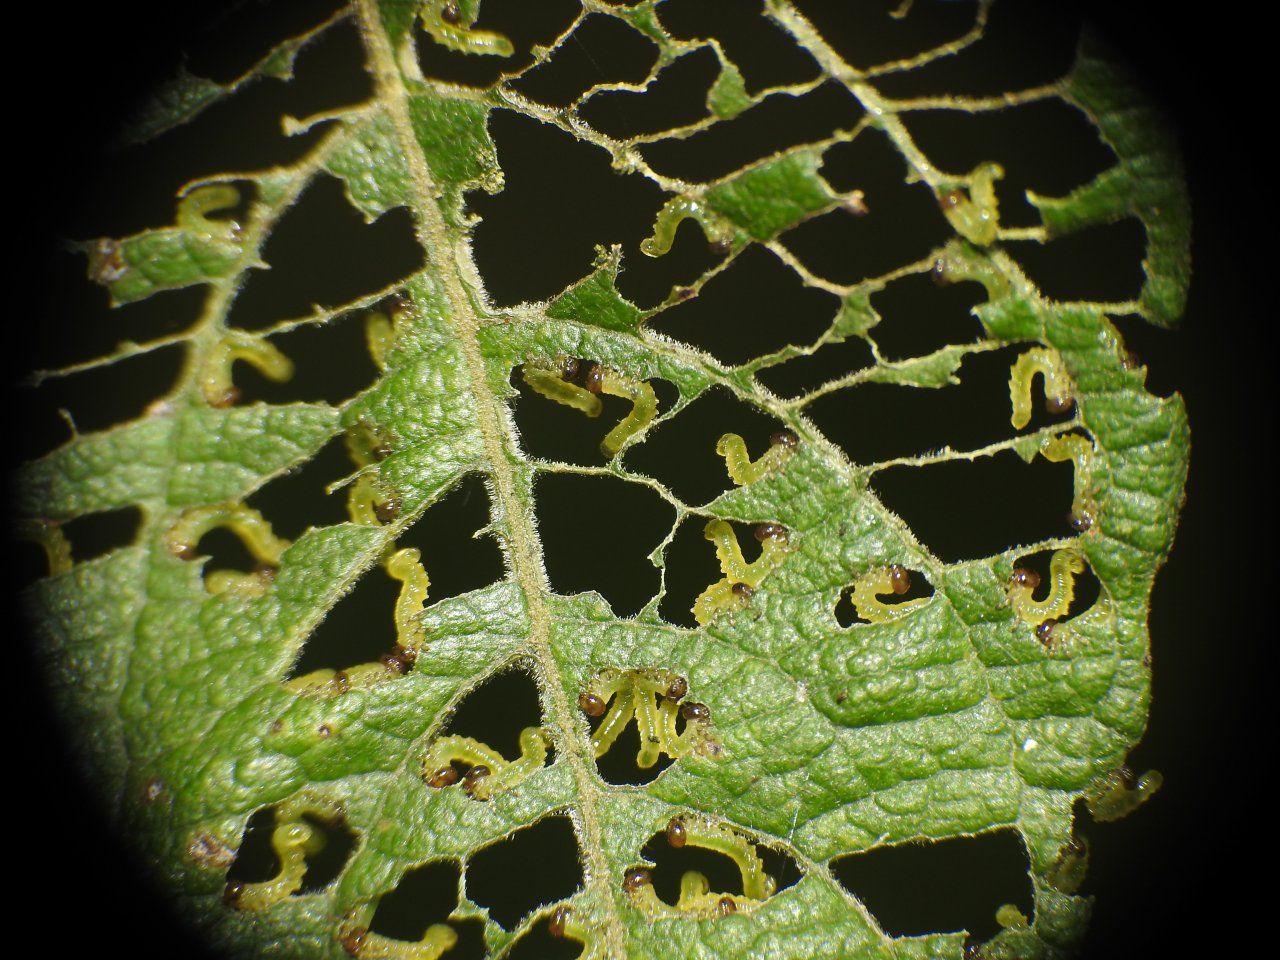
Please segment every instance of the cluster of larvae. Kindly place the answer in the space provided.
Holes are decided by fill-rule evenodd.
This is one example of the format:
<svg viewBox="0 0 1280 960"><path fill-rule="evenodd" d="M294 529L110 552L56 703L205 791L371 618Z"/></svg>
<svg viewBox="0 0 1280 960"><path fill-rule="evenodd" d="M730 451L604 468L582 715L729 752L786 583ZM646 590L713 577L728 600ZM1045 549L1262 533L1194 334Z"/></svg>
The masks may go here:
<svg viewBox="0 0 1280 960"><path fill-rule="evenodd" d="M657 397L648 382L631 378L611 367L577 358L558 356L552 361L528 360L522 367L523 380L536 392L558 403L572 407L593 418L598 417L603 409L600 393L632 401L632 410L601 440L600 449L606 458L612 458L637 435L645 430L657 414Z"/></svg>
<svg viewBox="0 0 1280 960"><path fill-rule="evenodd" d="M637 767L645 769L652 768L663 754L675 759L693 753L713 757L720 756L722 749L712 730L710 709L703 703L686 700L689 687L685 678L669 670L657 669L621 670L606 667L596 673L581 692L578 702L582 711L590 717L604 717L590 737L594 755L598 759L609 750L634 716L638 728L640 745L636 758ZM677 732L679 718L685 721L684 732Z"/></svg>

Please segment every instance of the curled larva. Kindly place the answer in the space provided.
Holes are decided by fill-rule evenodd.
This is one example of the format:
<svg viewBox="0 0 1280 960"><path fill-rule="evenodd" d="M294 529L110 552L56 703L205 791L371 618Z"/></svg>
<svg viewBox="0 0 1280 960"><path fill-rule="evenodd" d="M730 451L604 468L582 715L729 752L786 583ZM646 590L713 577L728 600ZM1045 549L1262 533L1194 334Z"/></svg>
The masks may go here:
<svg viewBox="0 0 1280 960"><path fill-rule="evenodd" d="M706 538L714 544L718 561L724 578L708 587L695 601L693 613L698 625L704 625L720 612L742 608L749 602L763 580L781 564L789 549L789 536L770 536L762 540L762 554L751 564L744 560L733 527L725 521L716 519L709 522L704 531Z"/></svg>
<svg viewBox="0 0 1280 960"><path fill-rule="evenodd" d="M1074 467L1074 490L1071 514L1073 526L1081 533L1093 526L1093 513L1089 505L1089 495L1095 455L1095 447L1090 439L1077 433L1044 438L1040 446L1040 453L1047 459L1053 462L1073 461Z"/></svg>
<svg viewBox="0 0 1280 960"><path fill-rule="evenodd" d="M500 33L472 28L479 4L464 4L451 0L425 0L418 9L423 27L432 38L447 48L464 54L509 57L514 53L514 47L507 37Z"/></svg>
<svg viewBox="0 0 1280 960"><path fill-rule="evenodd" d="M860 619L873 623L885 622L901 616L926 604L928 600L924 598L903 602L886 604L879 599L879 595L900 595L910 590L910 572L900 565L894 564L889 566L875 568L860 576L854 583L851 593L851 600Z"/></svg>
<svg viewBox="0 0 1280 960"><path fill-rule="evenodd" d="M1038 373L1043 376L1047 410L1052 413L1060 413L1070 408L1074 403L1071 381L1059 354L1051 348L1035 347L1022 354L1012 365L1009 384L1012 411L1011 424L1020 430L1030 422L1032 401L1031 397L1033 377Z"/></svg>
<svg viewBox="0 0 1280 960"><path fill-rule="evenodd" d="M185 230L204 235L235 234L240 227L232 220L210 220L208 214L235 208L240 202L240 192L231 184L220 183L202 186L190 191L179 201L176 217L176 225Z"/></svg>
<svg viewBox="0 0 1280 960"><path fill-rule="evenodd" d="M541 395L558 403L572 407L593 418L599 416L603 407L598 395L574 382L580 370L580 364L572 358L559 356L551 363L540 360L528 360L521 366L522 377L529 386Z"/></svg>
<svg viewBox="0 0 1280 960"><path fill-rule="evenodd" d="M209 405L216 407L232 406L239 397L239 391L232 382L232 364L239 359L253 366L265 377L275 382L283 382L293 377L293 363L267 339L242 332L228 332L210 349L203 363L199 381L202 396Z"/></svg>
<svg viewBox="0 0 1280 960"><path fill-rule="evenodd" d="M223 899L240 910L257 911L265 909L289 897L300 889L307 870L307 858L322 850L326 841L324 832L304 820L304 814L327 823L336 823L342 816L342 807L335 802L311 797L304 794L284 802L273 811L275 825L271 838L271 845L279 863L279 869L275 877L267 881L242 883L235 881L228 883Z"/></svg>
<svg viewBox="0 0 1280 960"><path fill-rule="evenodd" d="M385 562L385 568L390 576L402 584L394 609L394 617L398 645L405 650L416 654L424 642L422 626L419 618L427 598L430 584L428 576L420 559L421 555L417 548L404 548L393 553Z"/></svg>
<svg viewBox="0 0 1280 960"><path fill-rule="evenodd" d="M793 455L798 445L796 435L790 431L779 431L771 440L769 448L754 462L750 460L745 442L741 436L733 433L726 433L719 438L716 445L716 452L725 459L727 470L733 482L741 486L756 482L768 474L777 470Z"/></svg>
<svg viewBox="0 0 1280 960"><path fill-rule="evenodd" d="M1003 177L1003 169L996 163L987 163L981 165L971 172L967 179L970 191L957 187L942 193L939 198L940 207L953 228L970 242L987 247L996 240L999 230L998 204L994 186L995 181Z"/></svg>
<svg viewBox="0 0 1280 960"><path fill-rule="evenodd" d="M698 817L681 815L668 822L666 829L667 842L678 848L692 846L720 853L730 858L738 868L742 878L743 894L726 894L712 891L707 875L693 869L682 874L675 911L707 918L722 917L753 908L776 892L776 880L767 873L754 843L734 831ZM657 898L648 869L641 868L628 872L622 885L637 906L652 916L671 915L672 909Z"/></svg>
<svg viewBox="0 0 1280 960"><path fill-rule="evenodd" d="M243 574L227 571L211 572L206 577L206 588L215 593L242 586L251 593L260 593L270 578L266 571L276 568L289 541L275 535L270 525L258 511L237 502L187 509L167 533L166 544L172 553L184 560L194 559L197 545L204 536L215 528L226 528L238 537L261 569L253 573Z"/></svg>
<svg viewBox="0 0 1280 960"><path fill-rule="evenodd" d="M364 960L438 960L456 945L458 938L456 933L448 924L437 923L429 926L419 941L403 941L390 938L362 928L347 932L339 939L346 953Z"/></svg>
<svg viewBox="0 0 1280 960"><path fill-rule="evenodd" d="M601 442L600 449L606 457L612 458L635 436L643 432L657 414L657 397L648 382L630 379L614 369L598 365L587 373L589 390L597 381L599 392L630 400L633 408L618 424L613 427Z"/></svg>
<svg viewBox="0 0 1280 960"><path fill-rule="evenodd" d="M509 761L488 745L468 737L453 735L438 738L424 757L421 775L429 786L442 788L457 781L443 772L455 762L471 767L462 782L463 790L475 800L484 801L517 785L544 765L550 744L545 732L540 727L528 727L521 731L519 739L521 754L516 760Z"/></svg>
<svg viewBox="0 0 1280 960"><path fill-rule="evenodd" d="M1068 548L1055 551L1050 562L1050 588L1045 598L1038 601L1033 598L1033 593L1040 580L1032 572L1021 569L1015 570L1009 589L1009 598L1015 614L1022 620L1035 626L1051 619L1061 619L1067 614L1074 596L1074 577L1085 570L1084 559L1078 551Z"/></svg>
<svg viewBox="0 0 1280 960"><path fill-rule="evenodd" d="M1094 819L1101 822L1113 821L1125 817L1156 793L1163 784L1163 776L1159 771L1151 770L1137 778L1127 766L1121 766L1100 779L1086 793L1086 802Z"/></svg>
<svg viewBox="0 0 1280 960"><path fill-rule="evenodd" d="M609 750L632 719L636 720L640 744L636 759L638 768L647 769L656 764L661 755L678 758L691 752L712 753L709 710L697 703L704 713L694 717L681 707L680 700L689 692L687 679L667 670L650 669L646 670L604 670L597 673L580 695L579 706L590 716L604 716L591 737L594 755L599 758ZM677 718L683 716L686 721L685 732L677 734Z"/></svg>
<svg viewBox="0 0 1280 960"><path fill-rule="evenodd" d="M365 317L365 331L366 343L372 359L379 370L386 370L388 357L396 339L396 329L392 318L383 312L375 311Z"/></svg>
<svg viewBox="0 0 1280 960"><path fill-rule="evenodd" d="M679 224L686 219L693 218L701 227L709 242L727 252L733 238L733 227L728 221L708 208L702 200L696 197L676 196L666 202L656 215L653 234L639 244L641 252L650 257L659 257L670 251Z"/></svg>

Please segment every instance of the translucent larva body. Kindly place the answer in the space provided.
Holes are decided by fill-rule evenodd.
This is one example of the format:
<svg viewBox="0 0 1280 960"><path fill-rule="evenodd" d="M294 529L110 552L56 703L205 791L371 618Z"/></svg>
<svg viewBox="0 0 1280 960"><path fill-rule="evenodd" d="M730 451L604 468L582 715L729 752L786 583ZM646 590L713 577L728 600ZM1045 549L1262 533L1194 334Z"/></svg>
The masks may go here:
<svg viewBox="0 0 1280 960"><path fill-rule="evenodd" d="M342 941L346 952L363 960L438 960L458 942L457 933L447 924L432 924L425 932L420 941L402 941L393 939L368 931L361 931L359 938L347 937Z"/></svg>
<svg viewBox="0 0 1280 960"><path fill-rule="evenodd" d="M500 33L473 28L475 13L468 14L468 9L473 10L479 5L467 7L452 0L425 0L418 9L423 27L432 38L447 48L465 54L510 57L515 50L510 40Z"/></svg>
<svg viewBox="0 0 1280 960"><path fill-rule="evenodd" d="M502 792L511 789L544 766L550 744L545 732L540 727L528 727L521 732L519 740L521 754L515 761L509 761L487 745L472 738L453 735L438 738L423 759L422 774L429 785L446 786L441 780L440 772L455 762L472 767L462 782L464 790L475 800L485 801Z"/></svg>
<svg viewBox="0 0 1280 960"><path fill-rule="evenodd" d="M602 402L597 394L573 382L573 376L566 378L568 372L577 373L577 366L570 358L559 356L552 362L531 360L524 363L521 371L522 377L529 386L544 397L579 410L589 417L598 417L602 410Z"/></svg>
<svg viewBox="0 0 1280 960"><path fill-rule="evenodd" d="M633 408L603 439L600 446L602 453L611 459L635 436L644 431L657 414L657 397L648 382L632 380L610 368L599 368L602 372L599 382L600 392L630 400Z"/></svg>
<svg viewBox="0 0 1280 960"><path fill-rule="evenodd" d="M685 196L676 196L665 203L656 216L653 234L639 245L641 252L650 257L659 257L670 251L679 224L686 219L692 218L700 225L709 242L727 249L731 246L734 232L731 224L721 216L708 208L700 198Z"/></svg>
<svg viewBox="0 0 1280 960"><path fill-rule="evenodd" d="M751 461L743 437L733 433L724 434L717 442L716 452L725 459L727 469L730 477L735 484L743 486L756 482L774 471L779 470L794 453L797 445L794 432L782 431L775 435L768 449L755 462Z"/></svg>
<svg viewBox="0 0 1280 960"><path fill-rule="evenodd" d="M944 214L954 229L966 239L981 246L990 246L996 239L999 232L999 220L998 205L994 185L995 181L1003 177L1003 170L998 164L988 163L977 167L969 176L969 190L967 194L960 187L950 190L940 196L939 203Z"/></svg>
<svg viewBox="0 0 1280 960"><path fill-rule="evenodd" d="M270 525L259 512L242 504L230 503L186 510L165 537L168 547L177 557L194 560L196 548L201 538L215 528L226 528L236 535L262 569L255 573L243 574L232 571L216 571L206 574L205 585L212 594L235 590L257 595L263 592L271 579L268 571L278 566L284 551L291 543L274 535Z"/></svg>
<svg viewBox="0 0 1280 960"><path fill-rule="evenodd" d="M910 589L910 574L904 567L895 564L890 566L874 568L861 576L853 584L851 599L859 618L870 623L879 623L900 617L926 604L929 600L922 598L904 602L887 604L879 599L879 595L893 594L900 595Z"/></svg>
<svg viewBox="0 0 1280 960"><path fill-rule="evenodd" d="M675 759L693 752L713 755L717 752L711 732L709 711L702 705L685 703L683 707L700 706L702 712L691 714L678 703L688 690L687 680L667 670L603 670L595 675L579 698L579 704L589 716L604 716L591 737L594 756L601 757L611 748L633 717L638 727L640 745L636 759L638 768L652 768L663 754ZM685 731L677 734L677 719L682 715L686 721Z"/></svg>
<svg viewBox="0 0 1280 960"><path fill-rule="evenodd" d="M395 552L386 560L385 567L389 575L401 583L401 588L393 611L398 645L408 651L416 651L425 643L419 618L428 596L430 581L420 558L420 551L416 548L406 548Z"/></svg>
<svg viewBox="0 0 1280 960"><path fill-rule="evenodd" d="M590 417L597 417L603 409L599 394L615 396L632 401L632 410L601 440L600 449L607 458L612 458L635 436L644 431L657 415L657 397L648 382L630 379L615 369L598 364L581 365L570 357L558 356L551 362L531 360L522 365L522 377L532 389L551 400L575 408ZM584 386L574 381L580 376L584 379Z"/></svg>
<svg viewBox="0 0 1280 960"><path fill-rule="evenodd" d="M705 625L720 613L744 608L765 579L780 566L788 552L789 544L787 537L769 537L763 540L761 555L750 565L744 560L732 525L719 519L708 522L703 535L715 545L717 558L724 578L708 587L695 601L692 612L698 625Z"/></svg>
<svg viewBox="0 0 1280 960"><path fill-rule="evenodd" d="M1038 577L1027 577L1024 571L1016 571L1009 588L1009 598L1015 614L1025 622L1037 626L1050 619L1058 620L1066 616L1074 596L1074 578L1085 570L1084 557L1077 551L1069 548L1056 551L1050 561L1050 589L1044 599L1038 601L1033 598L1033 593L1038 584Z"/></svg>
<svg viewBox="0 0 1280 960"><path fill-rule="evenodd" d="M201 393L206 403L217 408L231 406L239 397L239 390L234 386L232 378L232 364L238 360L249 363L265 377L275 382L284 382L292 377L294 370L292 362L268 340L248 333L228 331L210 350L205 358L199 380Z"/></svg>
<svg viewBox="0 0 1280 960"><path fill-rule="evenodd" d="M342 807L334 802L302 794L279 805L274 812L275 825L271 838L271 845L279 863L279 872L270 880L252 883L230 882L224 895L226 901L240 910L260 911L288 898L300 889L307 870L307 858L319 852L325 845L325 834L305 821L304 814L328 823L337 823L342 817Z"/></svg>
<svg viewBox="0 0 1280 960"><path fill-rule="evenodd" d="M1042 375L1047 408L1050 412L1059 413L1069 409L1074 403L1071 381L1059 355L1056 351L1043 347L1035 347L1020 355L1012 366L1009 383L1012 413L1011 424L1018 429L1024 428L1030 421L1032 405L1032 380L1036 374Z"/></svg>
<svg viewBox="0 0 1280 960"><path fill-rule="evenodd" d="M34 543L42 549L46 557L48 574L52 576L68 572L72 569L73 561L70 544L60 524L55 521L40 519L25 519L15 522L15 537Z"/></svg>
<svg viewBox="0 0 1280 960"><path fill-rule="evenodd" d="M1074 492L1071 514L1074 526L1086 530L1092 527L1093 510L1090 505L1089 495L1095 456L1094 444L1086 437L1075 433L1045 438L1041 443L1040 454L1052 462L1072 461L1074 465Z"/></svg>
<svg viewBox="0 0 1280 960"><path fill-rule="evenodd" d="M186 194L178 204L175 224L182 229L205 235L234 234L239 231L239 225L233 220L210 220L207 214L234 209L240 202L239 190L231 184L220 183L201 186Z"/></svg>
<svg viewBox="0 0 1280 960"><path fill-rule="evenodd" d="M730 858L738 868L742 878L743 893L739 895L718 893L711 890L707 877L699 871L688 870L682 875L675 911L703 917L722 917L757 906L776 892L777 881L768 874L753 842L732 830L700 817L687 815L672 819L665 828L668 841L673 847L682 848L692 846L720 853ZM651 915L670 914L672 909L658 899L650 882L623 886L637 905Z"/></svg>
<svg viewBox="0 0 1280 960"><path fill-rule="evenodd" d="M1104 777L1087 792L1086 799L1090 812L1094 819L1102 822L1118 820L1126 816L1153 796L1162 787L1163 777L1159 771L1151 770L1136 778L1128 768L1123 766Z"/></svg>

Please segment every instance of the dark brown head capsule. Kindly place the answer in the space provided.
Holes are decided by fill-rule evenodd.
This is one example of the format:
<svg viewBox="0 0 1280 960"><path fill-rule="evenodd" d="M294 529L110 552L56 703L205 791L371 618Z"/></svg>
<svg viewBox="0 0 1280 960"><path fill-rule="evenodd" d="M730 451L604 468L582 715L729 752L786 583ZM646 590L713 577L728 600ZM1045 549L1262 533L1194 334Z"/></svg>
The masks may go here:
<svg viewBox="0 0 1280 960"><path fill-rule="evenodd" d="M710 719L711 714L709 708L704 704L697 702L690 701L682 704L680 710L681 716L687 721L701 721Z"/></svg>
<svg viewBox="0 0 1280 960"><path fill-rule="evenodd" d="M548 923L548 931L553 937L562 938L565 936L565 928L572 911L568 906L561 905L552 914Z"/></svg>
<svg viewBox="0 0 1280 960"><path fill-rule="evenodd" d="M389 441L381 440L370 448L370 453L376 461L381 461L387 459L394 451Z"/></svg>
<svg viewBox="0 0 1280 960"><path fill-rule="evenodd" d="M742 600L750 600L754 595L754 589L749 585L743 582L733 582L731 589L734 596Z"/></svg>
<svg viewBox="0 0 1280 960"><path fill-rule="evenodd" d="M240 896L244 888L244 883L237 881L229 881L225 886L222 897L223 903L229 906L238 907Z"/></svg>
<svg viewBox="0 0 1280 960"><path fill-rule="evenodd" d="M588 692L584 692L579 695L578 702L579 706L582 711L589 716L594 717L599 717L604 713L606 706L605 700L594 694Z"/></svg>
<svg viewBox="0 0 1280 960"><path fill-rule="evenodd" d="M682 848L686 845L687 839L687 830L683 820L679 817L675 817L670 820L667 826L666 833L666 838L670 846L677 849Z"/></svg>
<svg viewBox="0 0 1280 960"><path fill-rule="evenodd" d="M477 764L470 769L463 778L463 789L470 795L474 795L474 791L478 783L485 778L491 775L491 769L485 765Z"/></svg>
<svg viewBox="0 0 1280 960"><path fill-rule="evenodd" d="M783 429L771 434L769 440L771 446L781 446L789 448L795 448L799 443L799 437L795 432L789 429Z"/></svg>
<svg viewBox="0 0 1280 960"><path fill-rule="evenodd" d="M211 401L211 406L220 409L228 408L234 405L239 399L241 395L241 391L236 386L230 386L221 394Z"/></svg>
<svg viewBox="0 0 1280 960"><path fill-rule="evenodd" d="M1027 588L1034 591L1040 585L1040 576L1034 571L1027 568L1015 568L1012 573L1011 581L1014 585Z"/></svg>
<svg viewBox="0 0 1280 960"><path fill-rule="evenodd" d="M1035 634L1038 641L1047 647L1052 643L1054 627L1057 621L1051 619L1038 624L1035 629Z"/></svg>
<svg viewBox="0 0 1280 960"><path fill-rule="evenodd" d="M337 671L331 679L330 683L336 693L340 695L348 692L351 687L349 675L343 671Z"/></svg>
<svg viewBox="0 0 1280 960"><path fill-rule="evenodd" d="M696 296L697 292L695 288L688 286L679 286L672 289L671 294L671 300L675 302L683 302Z"/></svg>
<svg viewBox="0 0 1280 960"><path fill-rule="evenodd" d="M894 594L900 595L905 593L911 588L911 579L909 571L901 565L894 564L889 567L889 577L892 590Z"/></svg>
<svg viewBox="0 0 1280 960"><path fill-rule="evenodd" d="M963 190L956 188L943 193L939 198L939 206L945 212L949 210L953 210L962 204L967 198Z"/></svg>
<svg viewBox="0 0 1280 960"><path fill-rule="evenodd" d="M407 672L411 663L404 648L397 646L394 650L381 656L379 660L388 670L399 674L403 674Z"/></svg>
<svg viewBox="0 0 1280 960"><path fill-rule="evenodd" d="M352 956L358 956L366 941L367 931L365 928L356 928L347 933L341 938L340 942L345 952Z"/></svg>
<svg viewBox="0 0 1280 960"><path fill-rule="evenodd" d="M652 881L652 875L650 870L646 868L633 868L624 875L622 885L625 892L632 893L644 886L651 885Z"/></svg>
<svg viewBox="0 0 1280 960"><path fill-rule="evenodd" d="M597 363L591 363L587 368L584 377L583 386L590 392L598 394L601 390L603 382L604 372L603 367Z"/></svg>
<svg viewBox="0 0 1280 960"><path fill-rule="evenodd" d="M1084 533L1091 529L1094 523L1092 515L1085 511L1072 511L1068 516L1068 521L1071 528L1078 533Z"/></svg>
<svg viewBox="0 0 1280 960"><path fill-rule="evenodd" d="M713 255L721 257L727 256L732 250L732 240L727 238L719 238L710 243L709 248Z"/></svg>
<svg viewBox="0 0 1280 960"><path fill-rule="evenodd" d="M266 564L259 564L254 566L252 572L259 580L265 584L270 584L275 581L278 571L277 567Z"/></svg>
<svg viewBox="0 0 1280 960"><path fill-rule="evenodd" d="M846 211L859 218L864 217L870 212L863 193L859 190L855 190L846 198L843 206Z"/></svg>
<svg viewBox="0 0 1280 960"><path fill-rule="evenodd" d="M440 18L448 24L455 25L459 23L461 18L461 13L459 4L450 0L442 6L440 13Z"/></svg>
<svg viewBox="0 0 1280 960"><path fill-rule="evenodd" d="M667 699L674 701L678 701L688 694L688 683L686 679L678 676L671 681L664 694Z"/></svg>
<svg viewBox="0 0 1280 960"><path fill-rule="evenodd" d="M560 378L569 382L575 382L581 372L582 364L578 358L566 357L562 359L560 367Z"/></svg>
<svg viewBox="0 0 1280 960"><path fill-rule="evenodd" d="M143 801L149 804L154 802L164 795L166 788L164 781L157 777L150 777L145 783L142 790L142 797Z"/></svg>
<svg viewBox="0 0 1280 960"><path fill-rule="evenodd" d="M321 739L327 739L332 736L333 732L332 728L326 724L320 724L316 729L317 736Z"/></svg>
<svg viewBox="0 0 1280 960"><path fill-rule="evenodd" d="M774 522L765 522L756 525L753 529L753 535L758 541L773 540L785 543L789 538L789 530L781 524Z"/></svg>
<svg viewBox="0 0 1280 960"><path fill-rule="evenodd" d="M726 896L721 898L717 904L716 910L719 917L728 916L735 913L737 909L736 904L732 898Z"/></svg>
<svg viewBox="0 0 1280 960"><path fill-rule="evenodd" d="M1046 396L1045 403L1046 410L1051 414L1059 414L1064 413L1069 410L1074 406L1075 402L1074 398L1069 394L1064 395L1052 396Z"/></svg>
<svg viewBox="0 0 1280 960"><path fill-rule="evenodd" d="M931 278L934 284L941 286L949 285L952 281L951 277L948 271L947 261L940 257L934 261L931 271Z"/></svg>
<svg viewBox="0 0 1280 960"><path fill-rule="evenodd" d="M424 778L426 785L433 788L443 788L452 785L458 781L459 777L457 770L451 765L446 765L426 775Z"/></svg>
<svg viewBox="0 0 1280 960"><path fill-rule="evenodd" d="M380 523L387 524L393 521L399 516L401 510L402 502L400 496L392 496L384 501L374 503L374 509L375 515Z"/></svg>

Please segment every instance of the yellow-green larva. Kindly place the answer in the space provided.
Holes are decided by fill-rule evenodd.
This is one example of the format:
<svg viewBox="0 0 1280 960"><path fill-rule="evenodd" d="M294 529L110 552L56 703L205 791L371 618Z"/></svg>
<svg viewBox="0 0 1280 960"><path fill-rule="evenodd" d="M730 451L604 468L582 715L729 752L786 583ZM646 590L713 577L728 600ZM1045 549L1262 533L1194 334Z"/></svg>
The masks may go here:
<svg viewBox="0 0 1280 960"><path fill-rule="evenodd" d="M521 366L522 377L529 386L541 395L558 403L574 408L592 418L599 416L603 408L598 392L593 392L574 382L578 376L581 364L575 359L560 355L551 362L539 360L528 360Z"/></svg>
<svg viewBox="0 0 1280 960"><path fill-rule="evenodd" d="M292 377L294 370L293 364L282 352L266 339L248 333L227 331L210 350L205 358L199 378L200 389L205 402L214 407L225 407L233 405L240 395L232 380L232 365L237 359L249 363L265 377L275 382L284 382Z"/></svg>
<svg viewBox="0 0 1280 960"><path fill-rule="evenodd" d="M781 467L794 453L798 445L798 439L792 431L784 430L772 435L769 448L754 462L750 460L745 442L742 437L734 433L726 433L719 438L716 445L716 452L725 459L727 470L733 482L741 486L756 482Z"/></svg>
<svg viewBox="0 0 1280 960"><path fill-rule="evenodd" d="M68 572L72 569L73 561L70 544L59 522L43 519L21 519L15 525L15 535L20 539L34 543L42 549L46 557L48 574L52 576Z"/></svg>
<svg viewBox="0 0 1280 960"><path fill-rule="evenodd" d="M928 603L926 598L897 603L885 603L879 599L879 595L901 595L910 589L910 572L900 565L892 565L874 568L861 576L855 581L851 593L851 601L860 619L873 623L879 623L900 617Z"/></svg>
<svg viewBox="0 0 1280 960"><path fill-rule="evenodd" d="M1050 348L1037 347L1024 352L1012 365L1009 384L1012 411L1011 424L1020 430L1030 422L1032 403L1031 397L1033 377L1037 374L1042 375L1046 400L1046 409L1052 413L1061 413L1069 409L1074 403L1071 381L1059 354Z"/></svg>
<svg viewBox="0 0 1280 960"><path fill-rule="evenodd" d="M181 229L208 236L221 234L233 235L239 231L239 225L231 220L210 220L208 214L235 208L240 203L240 193L232 184L219 183L201 186L187 193L180 201L177 208L176 223Z"/></svg>
<svg viewBox="0 0 1280 960"><path fill-rule="evenodd" d="M288 898L300 889L307 870L307 858L319 852L325 845L325 833L305 821L304 815L335 825L342 817L342 806L334 802L304 793L278 805L273 812L275 824L270 843L279 863L279 872L268 881L246 883L236 882L228 883L223 899L238 909L248 911L262 911Z"/></svg>
<svg viewBox="0 0 1280 960"><path fill-rule="evenodd" d="M676 196L666 202L656 215L653 234L639 244L641 252L650 257L659 257L670 251L679 224L684 220L692 218L700 225L709 242L720 249L732 244L733 232L732 224L723 217L713 211L699 198L687 196Z"/></svg>
<svg viewBox="0 0 1280 960"><path fill-rule="evenodd" d="M784 536L770 536L762 540L762 552L754 562L749 564L744 560L733 527L723 520L715 519L706 524L704 536L715 545L717 558L724 578L708 587L695 601L692 612L698 625L707 625L718 613L739 609L746 606L765 578L780 566L789 549L789 538Z"/></svg>
<svg viewBox="0 0 1280 960"><path fill-rule="evenodd" d="M1104 777L1087 791L1085 799L1093 818L1100 822L1114 821L1126 816L1153 796L1162 787L1163 777L1159 771L1151 770L1137 778L1128 767L1121 766Z"/></svg>
<svg viewBox="0 0 1280 960"><path fill-rule="evenodd" d="M448 924L437 923L429 926L419 941L403 941L390 938L362 928L348 931L340 940L345 952L362 960L438 960L456 945L459 936Z"/></svg>
<svg viewBox="0 0 1280 960"><path fill-rule="evenodd" d="M1072 525L1080 533L1092 527L1094 520L1089 501L1089 494L1096 450L1090 439L1077 433L1044 438L1040 446L1040 453L1047 459L1053 462L1073 461L1074 467L1074 491L1071 511Z"/></svg>
<svg viewBox="0 0 1280 960"><path fill-rule="evenodd" d="M1055 551L1050 561L1050 589L1044 599L1038 601L1033 598L1034 591L1039 585L1040 576L1025 568L1014 569L1009 588L1009 598L1015 614L1023 621L1035 626L1051 619L1061 619L1067 614L1074 596L1074 578L1085 570L1085 563L1081 554L1076 549L1066 548Z"/></svg>
<svg viewBox="0 0 1280 960"><path fill-rule="evenodd" d="M513 55L514 48L510 40L500 33L473 28L477 4L465 5L454 0L425 0L418 9L423 27L432 38L447 48L464 54L509 57Z"/></svg>
<svg viewBox="0 0 1280 960"><path fill-rule="evenodd" d="M521 731L519 739L521 754L515 761L508 761L499 753L484 743L468 737L453 735L441 737L434 742L423 760L422 777L429 786L442 788L457 781L443 772L455 762L470 766L470 770L463 779L463 789L475 800L484 801L517 785L544 765L550 744L545 732L540 727L528 727Z"/></svg>
<svg viewBox="0 0 1280 960"><path fill-rule="evenodd" d="M702 712L684 710L679 702L688 692L688 680L668 670L618 670L607 669L598 672L579 696L579 706L588 716L604 716L591 737L594 755L599 758L609 750L634 716L641 743L636 758L637 766L646 769L653 767L663 753L673 759L695 752L714 755L718 753L709 726L710 714L703 705L695 704ZM677 716L686 719L685 732L677 734Z"/></svg>
<svg viewBox="0 0 1280 960"><path fill-rule="evenodd" d="M196 547L201 539L214 528L226 528L238 537L261 569L254 573L244 574L232 571L216 571L206 574L205 584L210 593L220 593L235 589L253 595L261 594L270 578L267 572L279 566L281 556L291 542L275 535L270 525L258 511L237 502L188 509L166 534L166 543L172 553L183 559L194 559Z"/></svg>
<svg viewBox="0 0 1280 960"><path fill-rule="evenodd" d="M997 163L988 163L980 165L968 175L969 192L957 187L940 194L939 203L945 216L955 230L969 241L982 246L989 246L996 240L999 230L998 204L994 186L995 181L1003 177L1003 170Z"/></svg>
<svg viewBox="0 0 1280 960"><path fill-rule="evenodd" d="M573 358L558 356L553 361L529 360L522 367L522 376L527 384L538 393L554 401L575 408L590 417L597 417L602 410L601 393L630 400L633 408L621 421L610 430L600 444L601 452L611 459L635 436L643 432L657 415L657 398L651 386L645 381L631 379L615 369L597 363L583 364ZM584 385L574 382L580 375Z"/></svg>

